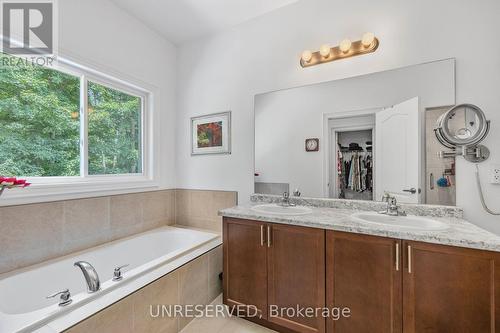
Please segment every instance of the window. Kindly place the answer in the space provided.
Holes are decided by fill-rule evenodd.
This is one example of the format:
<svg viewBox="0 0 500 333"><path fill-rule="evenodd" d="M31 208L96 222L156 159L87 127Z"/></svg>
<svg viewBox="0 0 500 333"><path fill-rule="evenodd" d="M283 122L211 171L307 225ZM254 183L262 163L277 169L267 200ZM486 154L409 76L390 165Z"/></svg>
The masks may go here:
<svg viewBox="0 0 500 333"><path fill-rule="evenodd" d="M74 115L79 112L80 81L78 77L53 70L37 67L18 65L20 66L0 66L0 175L13 176L36 176L40 177L57 176L78 176L80 171L79 142L79 124Z"/></svg>
<svg viewBox="0 0 500 333"><path fill-rule="evenodd" d="M101 181L103 176L114 177L119 176L147 176L147 162L144 148L145 126L144 115L149 95L146 91L118 80L73 66L61 66L56 69L20 64L14 67L5 65L1 58L12 57L8 55L0 54L0 175L28 177L44 177L38 180L50 179L45 177L65 177L80 180L99 176Z"/></svg>
<svg viewBox="0 0 500 333"><path fill-rule="evenodd" d="M88 144L89 148L88 171L90 175L107 174L119 174L142 173L141 144L141 98L92 82L88 82Z"/></svg>

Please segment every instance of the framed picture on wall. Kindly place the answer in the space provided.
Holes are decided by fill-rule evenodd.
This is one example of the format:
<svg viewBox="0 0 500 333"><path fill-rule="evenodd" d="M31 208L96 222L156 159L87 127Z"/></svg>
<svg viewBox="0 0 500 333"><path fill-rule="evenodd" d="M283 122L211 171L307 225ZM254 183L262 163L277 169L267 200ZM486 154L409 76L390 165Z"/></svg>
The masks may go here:
<svg viewBox="0 0 500 333"><path fill-rule="evenodd" d="M231 154L231 111L200 116L191 118L191 141L192 148L191 155L216 154Z"/></svg>

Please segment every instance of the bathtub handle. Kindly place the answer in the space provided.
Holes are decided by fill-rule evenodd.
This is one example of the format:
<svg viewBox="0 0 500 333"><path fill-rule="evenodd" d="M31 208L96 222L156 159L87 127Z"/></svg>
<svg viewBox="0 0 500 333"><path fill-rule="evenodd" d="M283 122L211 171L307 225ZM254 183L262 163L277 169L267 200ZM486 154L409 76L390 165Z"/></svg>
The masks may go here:
<svg viewBox="0 0 500 333"><path fill-rule="evenodd" d="M123 279L123 278L122 274L121 269L129 266L129 264L124 264L126 265L119 266L114 269L113 281L119 281Z"/></svg>
<svg viewBox="0 0 500 333"><path fill-rule="evenodd" d="M53 298L59 295L60 295L60 301L58 305L60 306L64 306L68 305L72 302L71 295L71 294L68 288L64 290L60 291L46 297L48 299Z"/></svg>

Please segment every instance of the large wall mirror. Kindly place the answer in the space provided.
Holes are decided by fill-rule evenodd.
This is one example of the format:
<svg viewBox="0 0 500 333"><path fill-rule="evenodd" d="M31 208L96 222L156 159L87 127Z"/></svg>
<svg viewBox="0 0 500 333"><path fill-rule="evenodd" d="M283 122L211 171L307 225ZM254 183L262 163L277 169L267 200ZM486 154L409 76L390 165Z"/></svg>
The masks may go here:
<svg viewBox="0 0 500 333"><path fill-rule="evenodd" d="M455 59L443 60L350 78L261 94L255 97L255 192L265 194L293 193L297 188L305 197L341 198L359 200L380 200L384 192L391 192L400 202L455 205L455 158L438 158L438 152L444 149L434 134L435 125L440 116L455 104Z"/></svg>

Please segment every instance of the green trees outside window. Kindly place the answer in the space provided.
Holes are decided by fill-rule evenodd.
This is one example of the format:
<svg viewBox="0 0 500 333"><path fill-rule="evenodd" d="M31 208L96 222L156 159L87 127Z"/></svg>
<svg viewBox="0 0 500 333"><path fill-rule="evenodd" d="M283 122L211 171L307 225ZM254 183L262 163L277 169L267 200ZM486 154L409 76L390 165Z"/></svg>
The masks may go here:
<svg viewBox="0 0 500 333"><path fill-rule="evenodd" d="M141 142L141 99L127 94L89 81L88 86L88 109L89 129L88 133L89 151L89 175L104 174L142 173Z"/></svg>
<svg viewBox="0 0 500 333"><path fill-rule="evenodd" d="M81 77L48 68L19 65L15 67L3 65L2 58L11 56L0 54L0 175L9 176L40 177L63 176L80 176L81 163L87 163L89 175L119 174L142 173L142 145L141 138L142 98L108 87L88 80L88 161L81 161L80 142L80 101Z"/></svg>

